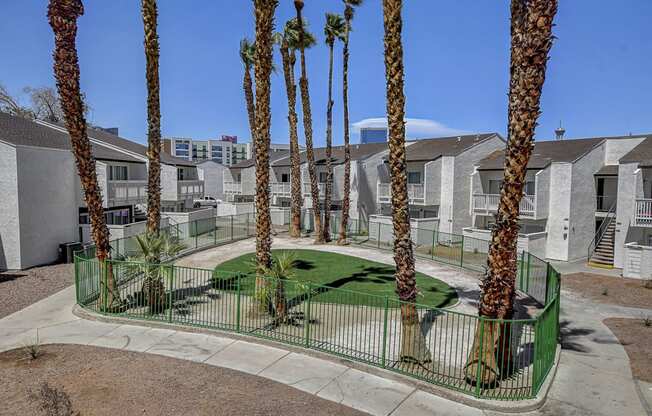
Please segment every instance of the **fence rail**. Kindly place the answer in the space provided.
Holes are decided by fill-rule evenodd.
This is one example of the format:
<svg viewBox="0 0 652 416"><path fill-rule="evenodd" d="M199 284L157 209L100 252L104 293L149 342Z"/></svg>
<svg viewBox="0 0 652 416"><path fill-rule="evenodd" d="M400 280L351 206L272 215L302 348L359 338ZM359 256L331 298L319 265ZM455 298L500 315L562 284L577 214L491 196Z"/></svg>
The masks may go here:
<svg viewBox="0 0 652 416"><path fill-rule="evenodd" d="M77 303L87 309L103 314L231 331L321 351L387 369L483 399L506 400L521 400L535 397L554 364L559 328L559 274L546 262L526 252L518 255L517 288L542 304L538 314L520 319L496 320L423 304L402 302L394 298L309 283L296 280L257 279L250 274L174 266L169 263L152 264L114 259L136 252L135 238L112 241L113 259L101 264L95 259L93 247L86 248L75 256L75 276ZM237 216L220 217L167 227L164 231L172 233L187 245L186 251L223 244L255 235L253 214L242 214ZM479 242L457 235L430 231L430 243L416 246L417 256L479 271L484 254L480 252ZM488 385L468 378L465 367L472 355L478 333L480 337L480 356L484 357L483 350L498 345L499 350L511 354L496 354L501 376L496 384ZM353 219L349 224L349 233L360 245L391 249L391 244L379 237L388 233L379 226L375 239L370 238L369 225ZM100 296L108 270L113 276L123 307L109 312L106 303L107 296ZM162 301L154 308L143 287L146 281L160 281ZM415 308L418 316L418 332L411 331L402 321L402 310ZM405 349L423 353L419 363L405 361ZM478 374L483 374L488 365L480 360Z"/></svg>

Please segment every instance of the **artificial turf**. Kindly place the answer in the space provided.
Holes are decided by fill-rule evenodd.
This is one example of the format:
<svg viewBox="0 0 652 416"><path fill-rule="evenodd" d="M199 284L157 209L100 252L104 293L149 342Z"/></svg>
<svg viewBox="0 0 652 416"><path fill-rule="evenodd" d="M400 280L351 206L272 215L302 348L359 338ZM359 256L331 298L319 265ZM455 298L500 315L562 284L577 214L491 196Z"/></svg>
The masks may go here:
<svg viewBox="0 0 652 416"><path fill-rule="evenodd" d="M290 250L296 257L294 275L294 280L301 282L308 282L324 286L318 295L319 301L333 303L379 305L386 295L390 300L398 299L395 292L394 267L389 265L341 254L311 250ZM420 293L415 302L434 307L447 307L457 302L457 296L455 290L442 281L420 273L416 273L417 286ZM221 272L232 272L253 273L253 267L254 253L248 253L220 264L214 270ZM245 279L242 284L241 290L248 291L253 290L253 279ZM343 289L377 296L360 296L343 291L328 290L328 288ZM272 250L273 257L289 250ZM288 291L292 287L301 286L289 281L286 285Z"/></svg>

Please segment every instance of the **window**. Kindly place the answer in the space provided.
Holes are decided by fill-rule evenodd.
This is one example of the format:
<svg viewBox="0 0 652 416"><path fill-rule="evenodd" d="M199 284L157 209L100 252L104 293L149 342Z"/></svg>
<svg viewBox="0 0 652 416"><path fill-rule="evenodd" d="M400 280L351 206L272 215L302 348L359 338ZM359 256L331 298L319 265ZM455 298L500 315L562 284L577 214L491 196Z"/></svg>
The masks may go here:
<svg viewBox="0 0 652 416"><path fill-rule="evenodd" d="M328 176L327 172L320 172L319 175L319 182L321 183L325 183L327 182L327 178Z"/></svg>
<svg viewBox="0 0 652 416"><path fill-rule="evenodd" d="M288 183L290 181L289 178L289 174L285 173L284 172L281 176L281 182L284 183Z"/></svg>
<svg viewBox="0 0 652 416"><path fill-rule="evenodd" d="M408 183L411 184L421 184L421 172L408 172Z"/></svg>
<svg viewBox="0 0 652 416"><path fill-rule="evenodd" d="M181 181L184 180L185 174L184 169L180 168L178 168L177 171L177 180Z"/></svg>
<svg viewBox="0 0 652 416"><path fill-rule="evenodd" d="M533 181L529 181L525 183L524 193L525 195L529 195L531 196L535 195L535 182Z"/></svg>
<svg viewBox="0 0 652 416"><path fill-rule="evenodd" d="M109 173L109 180L128 180L128 170L127 166L109 166L108 175Z"/></svg>

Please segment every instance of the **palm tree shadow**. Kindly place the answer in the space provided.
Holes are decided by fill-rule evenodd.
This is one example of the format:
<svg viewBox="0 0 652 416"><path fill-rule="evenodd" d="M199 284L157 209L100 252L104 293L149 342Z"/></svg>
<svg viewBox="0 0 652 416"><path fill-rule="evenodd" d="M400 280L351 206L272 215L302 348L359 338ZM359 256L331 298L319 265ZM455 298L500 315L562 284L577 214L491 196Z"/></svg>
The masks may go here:
<svg viewBox="0 0 652 416"><path fill-rule="evenodd" d="M560 341L562 349L576 352L587 353L591 352L591 349L586 345L584 343L582 338L595 332L594 330L586 328L575 328L571 327L571 322L567 320L560 321Z"/></svg>

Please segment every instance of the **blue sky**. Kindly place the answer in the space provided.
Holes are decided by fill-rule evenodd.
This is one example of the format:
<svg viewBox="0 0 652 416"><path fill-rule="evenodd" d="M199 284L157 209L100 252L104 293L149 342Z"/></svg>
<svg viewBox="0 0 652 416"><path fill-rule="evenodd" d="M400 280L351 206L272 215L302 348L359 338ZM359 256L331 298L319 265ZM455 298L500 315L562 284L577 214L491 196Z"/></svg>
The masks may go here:
<svg viewBox="0 0 652 416"><path fill-rule="evenodd" d="M542 114L536 137L549 140L561 119L569 137L651 132L652 50L649 34L652 5L650 0L561 0L556 22L556 41L552 51L542 101ZM447 133L496 131L505 133L509 51L509 2L505 0L460 0L454 1L406 0L404 8L404 40L406 77L407 117L418 119L409 126L410 137L428 137ZM204 138L233 133L246 141L250 140L242 87L242 69L238 55L239 39L254 36L253 2L244 0L159 0L160 70L163 135ZM105 126L119 126L123 136L143 142L146 136L146 91L139 0L85 0L86 14L79 19L78 47L80 58L82 85L92 109L91 122ZM26 86L54 85L51 66L53 37L46 18L47 0L0 1L0 57L0 82L17 94ZM382 0L367 0L356 14L351 42L350 83L350 118L352 123L385 116L385 88L383 54ZM320 43L307 53L316 144L324 144L327 77L327 53L322 30L325 11L343 12L340 0L306 0L305 14ZM272 136L274 142L287 142L287 101L281 72L272 76ZM337 45L335 58L334 142L342 143L341 74L341 44ZM294 15L292 0L281 0L276 14L277 28Z"/></svg>

